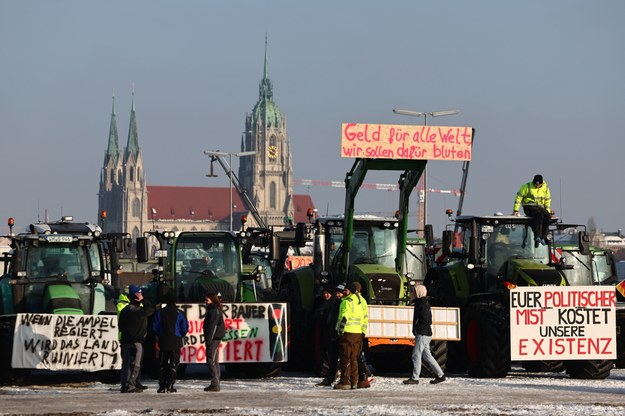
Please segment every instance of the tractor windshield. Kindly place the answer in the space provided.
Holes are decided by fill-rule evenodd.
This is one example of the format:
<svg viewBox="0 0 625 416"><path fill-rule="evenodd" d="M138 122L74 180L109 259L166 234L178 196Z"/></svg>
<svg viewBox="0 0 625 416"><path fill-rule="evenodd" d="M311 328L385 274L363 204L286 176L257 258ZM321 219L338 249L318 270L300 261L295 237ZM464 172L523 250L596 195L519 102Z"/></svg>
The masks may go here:
<svg viewBox="0 0 625 416"><path fill-rule="evenodd" d="M395 259L397 251L397 230L392 223L388 222L359 220L354 222L354 227L352 243L352 248L350 253L349 264L356 264L360 263L377 264L391 268L395 268ZM335 259L336 255L342 256L344 250L339 250L343 241L343 231L341 227L328 227L327 231L329 238L327 239L328 249L328 264L335 264L338 259Z"/></svg>
<svg viewBox="0 0 625 416"><path fill-rule="evenodd" d="M97 245L93 244L89 248L75 244L61 244L30 246L21 252L22 256L21 263L23 264L29 278L34 281L45 279L66 279L70 282L82 283L91 276L91 270L99 272L101 268L99 254L97 249Z"/></svg>
<svg viewBox="0 0 625 416"><path fill-rule="evenodd" d="M241 272L241 259L239 249L234 237L228 233L216 233L212 234L200 233L182 233L177 239L173 249L173 272L176 290L180 300L185 300L199 302L203 301L204 294L210 292L221 293L224 301L232 301Z"/></svg>
<svg viewBox="0 0 625 416"><path fill-rule="evenodd" d="M548 247L543 245L535 247L534 242L534 235L531 227L523 224L505 223L501 223L496 225L487 227L482 230L482 238L485 242L484 247L484 253L487 263L487 273L493 276L497 275L506 261L511 258L523 258L530 259L545 264L549 264L549 254Z"/></svg>

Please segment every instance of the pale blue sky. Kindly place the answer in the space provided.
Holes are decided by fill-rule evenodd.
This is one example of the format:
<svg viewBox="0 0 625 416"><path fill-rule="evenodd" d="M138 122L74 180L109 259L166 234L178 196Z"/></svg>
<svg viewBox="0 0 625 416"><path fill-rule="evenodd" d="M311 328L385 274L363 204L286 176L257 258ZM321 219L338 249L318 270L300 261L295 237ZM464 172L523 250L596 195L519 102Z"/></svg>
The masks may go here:
<svg viewBox="0 0 625 416"><path fill-rule="evenodd" d="M238 151L245 118L257 100L262 71L265 32L269 38L269 74L274 86L274 99L287 118L295 178L342 181L354 161L340 158L340 123L423 124L423 119L392 114L393 107L425 111L459 109L460 115L428 120L428 124L472 126L477 129L463 213L474 214L510 213L517 187L541 172L552 189L553 207L567 222L586 223L593 216L598 227L610 232L625 227L622 176L625 140L625 2L617 0L500 1L236 1L0 1L0 138L3 186L0 207L0 232L6 232L6 218L14 216L19 230L48 211L51 219L70 214L83 221L96 221L99 178L108 136L112 93L115 89L120 145L126 145L133 83L141 145L148 182L154 185L227 186L227 178L207 179L208 162L203 150ZM460 162L429 162L428 186L439 189L458 189L461 177ZM310 192L321 213L343 211L343 189L296 187L298 193ZM398 195L381 191L362 191L357 211L394 212ZM445 221L444 208L458 208L456 196L430 194L428 216L438 235ZM397 175L388 173L367 178L365 182L396 183Z"/></svg>

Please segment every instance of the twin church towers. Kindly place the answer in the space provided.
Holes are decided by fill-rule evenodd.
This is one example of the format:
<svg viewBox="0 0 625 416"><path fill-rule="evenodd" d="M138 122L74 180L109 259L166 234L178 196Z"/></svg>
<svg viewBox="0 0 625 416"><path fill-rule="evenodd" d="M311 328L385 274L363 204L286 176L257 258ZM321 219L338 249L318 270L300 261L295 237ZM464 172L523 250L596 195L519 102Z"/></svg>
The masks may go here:
<svg viewBox="0 0 625 416"><path fill-rule="evenodd" d="M122 149L119 145L114 96L107 147L100 179L98 212L106 211L106 217L102 222L104 232L127 232L134 238L154 229L181 231L229 229L232 215L235 219L235 230L239 228L241 216L249 213L237 192L233 189L233 207L229 206L229 187L222 188L148 185L139 141L134 96L133 90L130 122L126 146ZM281 226L290 220L304 220L306 209L313 206L309 195L294 195L290 144L286 129L286 119L274 101L272 84L268 74L267 41L265 41L265 53L262 79L259 86L259 97L251 113L246 114L244 131L240 146L240 152L254 151L255 155L241 156L237 175L242 186L264 220L268 225ZM250 214L248 225L254 225ZM207 149L197 149L198 154Z"/></svg>

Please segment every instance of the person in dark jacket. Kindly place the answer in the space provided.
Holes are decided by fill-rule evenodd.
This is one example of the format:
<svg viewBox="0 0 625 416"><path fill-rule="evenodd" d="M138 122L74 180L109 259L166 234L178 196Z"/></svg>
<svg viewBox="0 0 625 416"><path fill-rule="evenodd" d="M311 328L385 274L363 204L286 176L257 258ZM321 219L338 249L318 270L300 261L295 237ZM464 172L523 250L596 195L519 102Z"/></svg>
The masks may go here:
<svg viewBox="0 0 625 416"><path fill-rule="evenodd" d="M121 334L120 342L122 355L121 388L121 393L136 393L144 391L140 387L139 378L143 354L143 343L147 335L148 323L148 318L154 311L154 307L143 296L140 288L135 285L130 285L129 290L129 304L122 309L119 318L119 330Z"/></svg>
<svg viewBox="0 0 625 416"><path fill-rule="evenodd" d="M412 331L415 336L415 344L412 355L413 368L412 377L403 381L403 384L419 384L419 378L421 369L422 358L436 376L429 384L436 384L445 381L446 379L442 370L432 355L430 349L430 344L432 337L432 317L431 308L427 298L427 288L423 285L416 285L414 288L414 304L413 327Z"/></svg>
<svg viewBox="0 0 625 416"><path fill-rule="evenodd" d="M157 338L160 354L159 379L159 386L158 393L174 393L177 391L174 386L176 380L177 372L180 360L180 350L183 345L183 338L187 334L189 327L188 321L184 314L176 307L175 298L175 293L172 290L165 295L166 306L155 312L152 322L152 329Z"/></svg>
<svg viewBox="0 0 625 416"><path fill-rule="evenodd" d="M319 345L319 362L321 365L320 369L323 371L323 367L327 367L328 359L327 353L330 341L331 341L330 332L326 330L326 323L333 301L333 296L332 291L329 287L323 286L321 295L315 298L313 309L314 345Z"/></svg>
<svg viewBox="0 0 625 416"><path fill-rule="evenodd" d="M220 378L219 347L226 330L224 321L224 317L221 300L217 293L212 292L205 295L206 313L203 326L204 336L206 348L206 355L207 365L209 372L209 377L211 381L210 385L203 390L215 392L220 391Z"/></svg>
<svg viewBox="0 0 625 416"><path fill-rule="evenodd" d="M326 375L322 381L315 385L319 387L330 386L334 383L338 372L339 350L339 338L336 329L336 323L338 318L341 300L343 296L343 292L345 289L345 284L340 284L336 287L334 295L330 301L331 303L326 317L324 321L324 330L326 334L325 336L329 339L326 351L328 362L328 369Z"/></svg>

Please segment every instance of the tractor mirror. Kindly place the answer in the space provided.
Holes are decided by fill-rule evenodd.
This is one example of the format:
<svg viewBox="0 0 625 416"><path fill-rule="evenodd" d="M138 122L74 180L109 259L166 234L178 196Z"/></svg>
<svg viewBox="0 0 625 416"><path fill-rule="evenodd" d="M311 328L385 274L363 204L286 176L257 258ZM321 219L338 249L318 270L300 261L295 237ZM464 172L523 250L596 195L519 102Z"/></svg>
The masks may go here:
<svg viewBox="0 0 625 416"><path fill-rule="evenodd" d="M452 251L453 235L453 231L449 230L444 230L442 236L442 246L443 254L449 255Z"/></svg>
<svg viewBox="0 0 625 416"><path fill-rule="evenodd" d="M145 237L139 237L136 239L137 257L137 261L141 263L144 263L148 261L148 249L147 238Z"/></svg>
<svg viewBox="0 0 625 416"><path fill-rule="evenodd" d="M590 253L590 238L587 232L585 231L580 231L579 234L579 249L581 254L584 255L589 255Z"/></svg>

